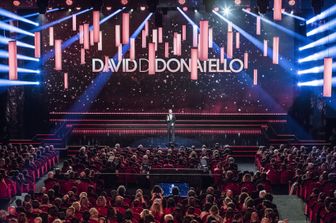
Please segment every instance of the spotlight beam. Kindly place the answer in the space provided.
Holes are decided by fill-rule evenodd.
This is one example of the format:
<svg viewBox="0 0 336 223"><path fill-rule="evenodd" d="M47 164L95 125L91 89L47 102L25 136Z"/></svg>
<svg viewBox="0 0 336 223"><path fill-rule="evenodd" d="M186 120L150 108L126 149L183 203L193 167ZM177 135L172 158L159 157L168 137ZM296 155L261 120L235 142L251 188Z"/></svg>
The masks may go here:
<svg viewBox="0 0 336 223"><path fill-rule="evenodd" d="M274 22L269 20L262 16L260 16L261 20L268 24L289 35L301 41L306 42L307 42L307 38L302 35L298 34L295 32L280 25ZM258 15L254 13L248 11L245 9L243 9L241 10L248 14L252 16L257 17Z"/></svg>
<svg viewBox="0 0 336 223"><path fill-rule="evenodd" d="M18 68L18 72L20 73L24 73L39 74L40 72L39 70L35 70L23 68ZM0 73L7 73L9 71L9 67L8 65L0 64Z"/></svg>
<svg viewBox="0 0 336 223"><path fill-rule="evenodd" d="M12 86L16 86L31 85L40 85L40 82L36 82L24 81L16 81L4 79L0 79L0 87Z"/></svg>
<svg viewBox="0 0 336 223"><path fill-rule="evenodd" d="M18 46L26 48L35 49L35 46L33 45L28 44L20 41L16 41L17 45ZM6 37L0 36L0 44L2 44L7 45L9 41L10 41L14 40Z"/></svg>
<svg viewBox="0 0 336 223"><path fill-rule="evenodd" d="M17 59L22 60L33 61L37 62L40 60L37 58L31 57L19 54L17 54ZM9 58L9 55L8 51L2 50L0 50L0 58Z"/></svg>
<svg viewBox="0 0 336 223"><path fill-rule="evenodd" d="M317 21L328 17L329 16L330 16L336 13L336 5L333 6L327 9L318 15L317 15L306 21L306 24L310 24Z"/></svg>
<svg viewBox="0 0 336 223"><path fill-rule="evenodd" d="M308 86L311 87L318 87L323 86L323 84L324 80L322 79L317 79L319 80L315 80L303 82L298 82L298 84L296 84L300 87ZM332 83L333 85L336 84L336 77L332 78Z"/></svg>
<svg viewBox="0 0 336 223"><path fill-rule="evenodd" d="M9 31L18 33L26 35L33 37L34 37L34 34L30 32L26 31L15 26L10 25L6 23L0 21L0 29Z"/></svg>
<svg viewBox="0 0 336 223"><path fill-rule="evenodd" d="M28 19L11 12L6 10L2 8L0 8L0 15L16 20L17 20L30 24L37 26L40 25L36 22L34 22Z"/></svg>
<svg viewBox="0 0 336 223"><path fill-rule="evenodd" d="M30 18L36 16L40 15L38 14L40 13L33 13L29 14L21 16L21 17L26 18ZM53 8L55 9L51 9L46 12L49 13L61 10L64 8ZM18 19L5 19L7 20L3 20L2 22L16 21Z"/></svg>
<svg viewBox="0 0 336 223"><path fill-rule="evenodd" d="M320 39L306 45L299 48L300 51L308 49L319 46L328 44L332 43L336 41L336 32L334 33L333 33Z"/></svg>
<svg viewBox="0 0 336 223"><path fill-rule="evenodd" d="M312 61L315 61L323 59L325 57L336 56L336 46L334 46L329 48L313 54L304 58L299 59L298 62L300 63Z"/></svg>
<svg viewBox="0 0 336 223"><path fill-rule="evenodd" d="M306 22L306 19L302 17L289 13L285 11L281 11L283 12L281 13L285 15L293 18L301 21Z"/></svg>
<svg viewBox="0 0 336 223"><path fill-rule="evenodd" d="M336 28L336 19L334 19L330 21L308 32L307 31L307 36L310 36L315 35L322 32L329 30L332 30L335 26Z"/></svg>
<svg viewBox="0 0 336 223"><path fill-rule="evenodd" d="M311 68L304 70L300 70L298 71L298 75L310 74L314 74L321 73L324 71L324 65L320 66L319 66ZM336 70L336 62L332 64L332 69L335 70Z"/></svg>

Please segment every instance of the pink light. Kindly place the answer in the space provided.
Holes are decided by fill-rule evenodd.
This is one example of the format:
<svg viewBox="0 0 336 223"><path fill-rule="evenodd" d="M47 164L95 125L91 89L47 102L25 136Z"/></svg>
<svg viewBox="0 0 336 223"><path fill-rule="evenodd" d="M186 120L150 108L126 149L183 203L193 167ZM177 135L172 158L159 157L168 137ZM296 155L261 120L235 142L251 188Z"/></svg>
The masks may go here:
<svg viewBox="0 0 336 223"><path fill-rule="evenodd" d="M164 52L165 58L169 58L169 42L165 42L165 54Z"/></svg>
<svg viewBox="0 0 336 223"><path fill-rule="evenodd" d="M238 32L236 32L236 49L239 49L240 47L240 33Z"/></svg>
<svg viewBox="0 0 336 223"><path fill-rule="evenodd" d="M155 73L156 68L155 65L155 44L153 43L149 43L148 46L148 74L150 75L154 75Z"/></svg>
<svg viewBox="0 0 336 223"><path fill-rule="evenodd" d="M213 28L209 28L209 48L213 48Z"/></svg>
<svg viewBox="0 0 336 223"><path fill-rule="evenodd" d="M152 41L155 45L155 50L157 51L158 46L157 41L158 43L158 34L157 29L153 29L152 32Z"/></svg>
<svg viewBox="0 0 336 223"><path fill-rule="evenodd" d="M122 16L122 43L124 44L128 44L129 42L129 26L130 18L129 13L123 13Z"/></svg>
<svg viewBox="0 0 336 223"><path fill-rule="evenodd" d="M160 27L158 29L158 42L161 43L163 42L163 29L164 28Z"/></svg>
<svg viewBox="0 0 336 223"><path fill-rule="evenodd" d="M39 32L35 32L34 35L35 54L35 58L40 58L41 56L41 33Z"/></svg>
<svg viewBox="0 0 336 223"><path fill-rule="evenodd" d="M103 40L102 35L102 31L100 31L99 34L98 51L102 51L103 47Z"/></svg>
<svg viewBox="0 0 336 223"><path fill-rule="evenodd" d="M187 28L186 25L182 25L182 40L185 41L186 39L186 32Z"/></svg>
<svg viewBox="0 0 336 223"><path fill-rule="evenodd" d="M88 49L90 48L89 45L89 24L84 24L84 49Z"/></svg>
<svg viewBox="0 0 336 223"><path fill-rule="evenodd" d="M76 15L73 15L72 18L72 30L75 31L76 31L77 26Z"/></svg>
<svg viewBox="0 0 336 223"><path fill-rule="evenodd" d="M279 62L279 37L275 36L274 38L273 36L273 64L278 64Z"/></svg>
<svg viewBox="0 0 336 223"><path fill-rule="evenodd" d="M184 6L182 9L184 10L182 11L186 11L184 12L188 11L188 7Z"/></svg>
<svg viewBox="0 0 336 223"><path fill-rule="evenodd" d="M233 56L233 32L228 32L227 35L227 58L231 59Z"/></svg>
<svg viewBox="0 0 336 223"><path fill-rule="evenodd" d="M198 47L198 33L197 26L194 25L193 28L193 47Z"/></svg>
<svg viewBox="0 0 336 223"><path fill-rule="evenodd" d="M93 11L93 29L94 39L94 43L98 43L99 41L100 25L100 12L98 11Z"/></svg>
<svg viewBox="0 0 336 223"><path fill-rule="evenodd" d="M68 73L64 73L64 89L67 90L68 88Z"/></svg>
<svg viewBox="0 0 336 223"><path fill-rule="evenodd" d="M147 45L146 32L145 30L142 30L142 48L146 48Z"/></svg>
<svg viewBox="0 0 336 223"><path fill-rule="evenodd" d="M257 85L258 79L258 71L259 70L255 69L253 71L253 85Z"/></svg>
<svg viewBox="0 0 336 223"><path fill-rule="evenodd" d="M182 5L186 3L186 0L178 0L179 4Z"/></svg>
<svg viewBox="0 0 336 223"><path fill-rule="evenodd" d="M273 19L277 21L281 21L282 19L282 0L274 0L274 6Z"/></svg>
<svg viewBox="0 0 336 223"><path fill-rule="evenodd" d="M81 25L79 27L79 40L80 44L84 44L84 27L85 26Z"/></svg>
<svg viewBox="0 0 336 223"><path fill-rule="evenodd" d="M145 26L145 31L147 37L149 33L149 23L150 22L146 21Z"/></svg>
<svg viewBox="0 0 336 223"><path fill-rule="evenodd" d="M196 48L192 48L191 51L191 80L197 80L198 78L198 71L197 67L198 57L198 49Z"/></svg>
<svg viewBox="0 0 336 223"><path fill-rule="evenodd" d="M53 27L49 27L49 46L54 46L54 28Z"/></svg>
<svg viewBox="0 0 336 223"><path fill-rule="evenodd" d="M246 51L244 54L244 69L248 69L248 54Z"/></svg>
<svg viewBox="0 0 336 223"><path fill-rule="evenodd" d="M17 66L17 48L16 41L8 41L8 52L9 56L8 60L9 70L9 80L16 80L18 79Z"/></svg>
<svg viewBox="0 0 336 223"><path fill-rule="evenodd" d="M224 56L225 54L224 47L221 47L220 50L220 63L222 63L223 65L224 61Z"/></svg>
<svg viewBox="0 0 336 223"><path fill-rule="evenodd" d="M91 30L89 31L90 35L90 46L94 46L94 37L93 30Z"/></svg>
<svg viewBox="0 0 336 223"><path fill-rule="evenodd" d="M122 48L123 44L120 44L118 47L118 61L122 61L123 57L122 52Z"/></svg>
<svg viewBox="0 0 336 223"><path fill-rule="evenodd" d="M229 22L228 25L228 32L232 32L233 30L232 26L232 22Z"/></svg>
<svg viewBox="0 0 336 223"><path fill-rule="evenodd" d="M104 58L105 62L104 60L105 64L104 67L103 72L108 72L109 70L109 57L108 56L104 56Z"/></svg>
<svg viewBox="0 0 336 223"><path fill-rule="evenodd" d="M209 24L207 20L201 20L200 23L200 53L199 58L201 61L205 61L208 60L208 56L209 42Z"/></svg>
<svg viewBox="0 0 336 223"><path fill-rule="evenodd" d="M81 64L85 64L86 63L85 58L85 49L83 48L82 47L80 53L81 51Z"/></svg>
<svg viewBox="0 0 336 223"><path fill-rule="evenodd" d="M260 16L257 16L256 29L256 35L261 35L261 20Z"/></svg>
<svg viewBox="0 0 336 223"><path fill-rule="evenodd" d="M173 54L176 55L177 55L177 34L178 33L174 32L173 41Z"/></svg>
<svg viewBox="0 0 336 223"><path fill-rule="evenodd" d="M130 38L130 58L132 61L135 60L135 39L134 38Z"/></svg>
<svg viewBox="0 0 336 223"><path fill-rule="evenodd" d="M120 25L115 25L115 46L118 47L120 45L121 41L120 32L121 34Z"/></svg>
<svg viewBox="0 0 336 223"><path fill-rule="evenodd" d="M331 97L332 95L332 58L328 57L324 58L324 72L323 89L323 96L326 97Z"/></svg>
<svg viewBox="0 0 336 223"><path fill-rule="evenodd" d="M176 45L177 43L176 47L177 53L176 51L177 55L177 56L181 56L182 54L182 39L181 34L178 33L176 37Z"/></svg>
<svg viewBox="0 0 336 223"><path fill-rule="evenodd" d="M264 40L264 45L263 56L266 57L267 57L268 53L268 40Z"/></svg>
<svg viewBox="0 0 336 223"><path fill-rule="evenodd" d="M62 70L62 40L55 40L55 70L59 71Z"/></svg>

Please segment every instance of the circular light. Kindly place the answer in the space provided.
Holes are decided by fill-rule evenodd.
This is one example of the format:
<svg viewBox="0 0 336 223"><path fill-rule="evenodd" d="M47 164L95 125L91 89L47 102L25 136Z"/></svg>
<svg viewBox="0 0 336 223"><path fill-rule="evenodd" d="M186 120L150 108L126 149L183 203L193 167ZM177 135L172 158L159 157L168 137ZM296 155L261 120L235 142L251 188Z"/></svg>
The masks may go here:
<svg viewBox="0 0 336 223"><path fill-rule="evenodd" d="M188 11L188 7L183 7L183 11L186 11L184 12Z"/></svg>
<svg viewBox="0 0 336 223"><path fill-rule="evenodd" d="M140 6L140 10L143 11L147 10L146 9L146 7L144 6Z"/></svg>
<svg viewBox="0 0 336 223"><path fill-rule="evenodd" d="M108 11L112 10L112 7L111 6L107 6L106 9Z"/></svg>
<svg viewBox="0 0 336 223"><path fill-rule="evenodd" d="M230 9L228 8L224 8L224 13L225 15L229 15L230 13Z"/></svg>
<svg viewBox="0 0 336 223"><path fill-rule="evenodd" d="M73 0L66 0L66 4L69 6L73 5Z"/></svg>
<svg viewBox="0 0 336 223"><path fill-rule="evenodd" d="M290 6L294 6L296 3L296 1L294 0L289 0L288 3Z"/></svg>
<svg viewBox="0 0 336 223"><path fill-rule="evenodd" d="M121 0L121 4L123 5L127 5L128 4L128 0Z"/></svg>
<svg viewBox="0 0 336 223"><path fill-rule="evenodd" d="M187 2L184 0L178 0L178 3L181 5L183 5Z"/></svg>
<svg viewBox="0 0 336 223"><path fill-rule="evenodd" d="M219 11L219 7L215 7L213 10L216 12L218 12Z"/></svg>
<svg viewBox="0 0 336 223"><path fill-rule="evenodd" d="M77 11L81 10L81 7L76 7L76 10L79 10Z"/></svg>
<svg viewBox="0 0 336 223"><path fill-rule="evenodd" d="M238 5L242 4L241 3L241 0L235 0L235 4Z"/></svg>
<svg viewBox="0 0 336 223"><path fill-rule="evenodd" d="M199 11L196 9L193 11L196 13Z"/></svg>
<svg viewBox="0 0 336 223"><path fill-rule="evenodd" d="M21 4L21 2L17 0L15 0L14 2L13 0L13 5L16 6L20 6Z"/></svg>

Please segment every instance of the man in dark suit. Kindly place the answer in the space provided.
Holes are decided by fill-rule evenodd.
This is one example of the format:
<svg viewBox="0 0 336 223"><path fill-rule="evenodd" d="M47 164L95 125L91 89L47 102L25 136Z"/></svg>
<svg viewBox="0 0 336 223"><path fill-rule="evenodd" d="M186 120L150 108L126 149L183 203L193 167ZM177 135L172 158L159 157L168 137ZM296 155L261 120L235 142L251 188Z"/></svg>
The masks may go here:
<svg viewBox="0 0 336 223"><path fill-rule="evenodd" d="M168 135L168 139L170 144L174 144L175 142L175 120L176 122L175 114L173 114L172 109L169 109L168 116L167 114L167 118L166 121L167 119Z"/></svg>

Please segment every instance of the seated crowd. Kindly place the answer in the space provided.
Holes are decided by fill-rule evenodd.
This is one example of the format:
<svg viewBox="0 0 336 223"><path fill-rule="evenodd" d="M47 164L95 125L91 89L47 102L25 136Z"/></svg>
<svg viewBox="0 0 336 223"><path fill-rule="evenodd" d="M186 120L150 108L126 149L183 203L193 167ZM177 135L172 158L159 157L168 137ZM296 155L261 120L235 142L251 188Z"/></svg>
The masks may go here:
<svg viewBox="0 0 336 223"><path fill-rule="evenodd" d="M261 147L256 154L256 163L259 170L266 171L272 184L289 184L289 190L290 194L294 193L303 199L306 203L305 211L310 220L315 223L323 223L336 222L336 147L329 147L325 146L321 148L314 146L310 148L302 146L300 147L287 147L284 145L280 145L279 148L269 147L270 148Z"/></svg>
<svg viewBox="0 0 336 223"><path fill-rule="evenodd" d="M43 176L50 169L55 166L58 161L58 156L54 150L53 146L46 146L44 147L40 146L35 148L31 145L18 146L9 144L10 145L0 145L0 207L9 202L10 199L15 196L25 192L34 191L36 186L35 187L36 180Z"/></svg>
<svg viewBox="0 0 336 223"><path fill-rule="evenodd" d="M141 146L135 149L129 148L121 148L118 144L113 148L105 147L100 149L82 147L77 155L65 161L62 168L49 173L45 185L39 193L30 192L23 200L17 199L16 206L8 207L8 214L2 213L1 217L3 221L14 223L34 222L38 223L51 222L57 223L68 222L85 222L146 223L234 223L269 223L280 222L276 205L272 202L273 197L270 193L270 184L266 177L266 173L240 172L230 151L229 147L222 148L218 145L211 150L204 147L199 150L194 148L164 149L146 149ZM180 196L178 187L172 188L172 195L164 195L161 187L155 184L150 192L148 188L136 188L121 186L114 188L109 188L97 183L96 175L106 172L119 173L123 172L132 174L146 172L159 167L170 168L197 168L206 169L213 178L214 185L206 188L190 187L187 197Z"/></svg>

